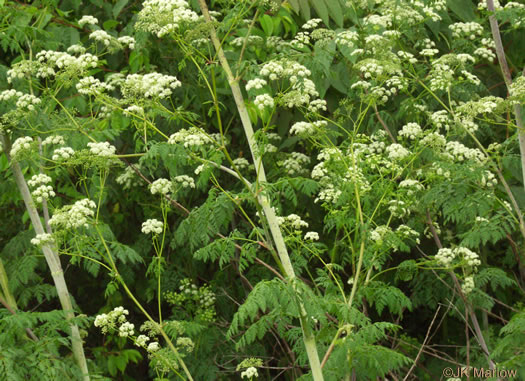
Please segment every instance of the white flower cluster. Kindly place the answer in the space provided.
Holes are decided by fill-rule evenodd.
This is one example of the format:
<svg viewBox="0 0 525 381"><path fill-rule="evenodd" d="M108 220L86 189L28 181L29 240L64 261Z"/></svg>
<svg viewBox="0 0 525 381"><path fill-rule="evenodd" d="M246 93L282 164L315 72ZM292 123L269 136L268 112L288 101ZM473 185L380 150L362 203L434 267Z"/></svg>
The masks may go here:
<svg viewBox="0 0 525 381"><path fill-rule="evenodd" d="M414 140L422 135L422 130L420 125L416 123L409 123L405 125L404 125L400 132L399 133L400 136L405 137L409 139Z"/></svg>
<svg viewBox="0 0 525 381"><path fill-rule="evenodd" d="M360 65L359 70L363 73L363 77L366 79L374 78L379 76L383 73L384 69L383 67L374 60L367 60L367 61Z"/></svg>
<svg viewBox="0 0 525 381"><path fill-rule="evenodd" d="M14 158L21 152L25 151L30 149L33 142L33 138L28 136L24 136L26 137L21 137L16 139L13 143L10 152L11 157Z"/></svg>
<svg viewBox="0 0 525 381"><path fill-rule="evenodd" d="M405 239L410 239L414 240L416 244L420 244L420 240L419 238L420 234L416 231L408 226L403 224L400 224L396 230L396 233L400 238Z"/></svg>
<svg viewBox="0 0 525 381"><path fill-rule="evenodd" d="M89 53L82 54L78 57L73 56L65 52L49 51L44 50L36 54L36 57L40 65L37 72L37 77L45 78L57 74L57 71L67 71L76 76L88 69L97 67L98 61L98 57Z"/></svg>
<svg viewBox="0 0 525 381"><path fill-rule="evenodd" d="M157 234L161 234L163 230L163 222L160 221L155 219L148 219L142 224L142 228L141 231L145 234L152 234L150 233Z"/></svg>
<svg viewBox="0 0 525 381"><path fill-rule="evenodd" d="M289 158L284 161L282 165L287 173L291 176L300 174L304 172L306 168L304 167L310 163L310 157L304 154L297 152L292 152Z"/></svg>
<svg viewBox="0 0 525 381"><path fill-rule="evenodd" d="M100 327L104 335L112 330L118 330L120 336L125 337L133 335L134 331L134 325L128 322L126 317L130 312L122 307L117 307L112 310L106 314L101 314L96 316L94 323L95 327Z"/></svg>
<svg viewBox="0 0 525 381"><path fill-rule="evenodd" d="M249 91L253 88L254 89L261 89L267 84L266 80L259 78L254 78L256 79L249 80L246 85L246 90Z"/></svg>
<svg viewBox="0 0 525 381"><path fill-rule="evenodd" d="M135 345L139 347L146 347L147 342L151 339L148 336L144 335L139 335L135 340Z"/></svg>
<svg viewBox="0 0 525 381"><path fill-rule="evenodd" d="M67 48L67 52L71 54L81 54L85 53L86 49L86 48L79 44L76 44L72 45Z"/></svg>
<svg viewBox="0 0 525 381"><path fill-rule="evenodd" d="M255 106L257 106L259 110L264 110L265 107L273 108L274 106L274 99L268 94L260 94L262 95L257 95L254 101Z"/></svg>
<svg viewBox="0 0 525 381"><path fill-rule="evenodd" d="M327 109L327 103L325 100L321 99L315 99L310 102L308 106L308 110L313 113L317 113L320 111L326 111ZM326 124L328 123L324 122L322 122ZM316 122L319 123L321 122Z"/></svg>
<svg viewBox="0 0 525 381"><path fill-rule="evenodd" d="M181 176L176 176L174 179L174 181L182 186L182 188L195 188L195 184L194 179L186 175L179 175Z"/></svg>
<svg viewBox="0 0 525 381"><path fill-rule="evenodd" d="M103 157L110 157L114 155L115 155L116 149L114 146L107 142L89 142L87 144L90 149L90 152L95 155Z"/></svg>
<svg viewBox="0 0 525 381"><path fill-rule="evenodd" d="M46 200L56 195L54 191L52 186L46 185L52 181L51 177L44 174L39 174L32 176L31 180L28 181L28 185L33 188L32 195L38 203L42 203L44 199Z"/></svg>
<svg viewBox="0 0 525 381"><path fill-rule="evenodd" d="M130 116L137 115L144 115L144 108L141 107L136 105L132 105L123 110L124 115Z"/></svg>
<svg viewBox="0 0 525 381"><path fill-rule="evenodd" d="M495 176L492 172L488 171L485 171L485 172L481 179L481 184L483 187L487 187L491 188L497 185L498 182Z"/></svg>
<svg viewBox="0 0 525 381"><path fill-rule="evenodd" d="M6 90L0 93L0 101L8 101L12 99L12 98L16 98L16 108L32 111L36 108L34 106L41 103L40 99L30 94L25 94L19 91L11 89L12 90Z"/></svg>
<svg viewBox="0 0 525 381"><path fill-rule="evenodd" d="M470 101L460 105L457 109L458 114L466 115L470 117L474 117L481 114L496 112L505 102L503 98L492 96L487 96L489 97L484 97L476 101Z"/></svg>
<svg viewBox="0 0 525 381"><path fill-rule="evenodd" d="M401 160L405 158L410 155L410 151L409 151L401 145L396 143L394 143L386 147L386 152L388 156L388 158L394 161Z"/></svg>
<svg viewBox="0 0 525 381"><path fill-rule="evenodd" d="M436 44L431 40L427 38L425 38L420 45L423 45L424 47L419 53L423 56L431 57L439 53L439 50L435 48Z"/></svg>
<svg viewBox="0 0 525 381"><path fill-rule="evenodd" d="M286 225L298 230L303 229L301 228L306 228L310 225L309 224L301 219L301 217L296 214L291 214L285 217L277 217L277 218L279 225Z"/></svg>
<svg viewBox="0 0 525 381"><path fill-rule="evenodd" d="M121 337L125 337L132 336L134 333L134 324L127 322L123 322L119 328L119 336Z"/></svg>
<svg viewBox="0 0 525 381"><path fill-rule="evenodd" d="M61 145L65 143L65 141L63 137L59 135L50 135L43 140L42 143L43 146L50 145Z"/></svg>
<svg viewBox="0 0 525 381"><path fill-rule="evenodd" d="M470 22L462 23L464 22L459 22L449 26L452 32L452 36L456 38L464 38L468 39L473 40L482 35L483 33L483 26L476 22Z"/></svg>
<svg viewBox="0 0 525 381"><path fill-rule="evenodd" d="M302 122L297 122L291 127L290 132L293 135L310 135L314 133L319 129L327 126L327 122L326 121L322 121L310 122L300 121Z"/></svg>
<svg viewBox="0 0 525 381"><path fill-rule="evenodd" d="M304 29L308 30L312 29L316 29L318 25L322 22L322 19L318 18L308 20L305 24L303 24L301 28Z"/></svg>
<svg viewBox="0 0 525 381"><path fill-rule="evenodd" d="M378 244L381 244L386 236L392 232L391 228L385 225L380 225L375 228L370 234L370 239L374 242Z"/></svg>
<svg viewBox="0 0 525 381"><path fill-rule="evenodd" d="M431 114L429 118L432 124L437 127L439 128L443 128L448 131L450 127L450 121L448 112L445 110L441 110L435 112Z"/></svg>
<svg viewBox="0 0 525 381"><path fill-rule="evenodd" d="M407 207L405 202L400 200L392 200L388 202L389 206L388 209L392 214L392 216L396 217L401 218L409 214L410 214L410 210Z"/></svg>
<svg viewBox="0 0 525 381"><path fill-rule="evenodd" d="M337 45L352 48L358 40L359 36L357 32L348 30L344 31L338 32L335 38L335 42Z"/></svg>
<svg viewBox="0 0 525 381"><path fill-rule="evenodd" d="M179 28L183 24L190 23L198 21L199 17L195 12L191 10L186 0L146 0L142 5L143 7L138 16L137 28L156 34L159 38Z"/></svg>
<svg viewBox="0 0 525 381"><path fill-rule="evenodd" d="M71 147L60 147L62 148L55 149L52 156L52 160L57 161L67 160L73 156L75 152Z"/></svg>
<svg viewBox="0 0 525 381"><path fill-rule="evenodd" d="M143 97L148 98L159 98L163 99L171 96L173 90L181 86L181 82L174 76L165 75L158 73L150 73L145 75L137 74L129 74L121 85L122 94L129 99L134 97L139 98Z"/></svg>
<svg viewBox="0 0 525 381"><path fill-rule="evenodd" d="M319 234L317 232L311 231L312 232L307 232L304 237L304 240L317 241L319 240Z"/></svg>
<svg viewBox="0 0 525 381"><path fill-rule="evenodd" d="M258 373L256 368L254 367L250 367L245 370L246 371L241 372L241 378L244 379L244 378L251 379L255 377L256 378L258 377Z"/></svg>
<svg viewBox="0 0 525 381"><path fill-rule="evenodd" d="M76 86L76 88L80 94L95 96L99 96L102 92L114 90L114 86L110 85L95 78L91 76L89 76L80 79Z"/></svg>
<svg viewBox="0 0 525 381"><path fill-rule="evenodd" d="M83 199L76 202L72 205L64 208L54 214L49 221L50 225L54 226L63 227L67 229L72 228L78 228L82 226L87 227L88 218L94 216L94 210L96 207L96 203L88 199Z"/></svg>
<svg viewBox="0 0 525 381"><path fill-rule="evenodd" d="M163 178L162 178L155 180L150 186L150 190L152 194L158 194L165 195L171 192L172 190L172 184L170 180Z"/></svg>
<svg viewBox="0 0 525 381"><path fill-rule="evenodd" d="M424 186L417 180L409 179L408 179L401 181L399 184L399 188L403 189L407 189L407 195L411 196L412 195L422 190L424 190Z"/></svg>
<svg viewBox="0 0 525 381"><path fill-rule="evenodd" d="M245 37L246 36L234 38L231 42L232 45L239 47L241 47L246 43L247 46L254 45L259 45L263 44L264 40L262 37L255 35L252 35Z"/></svg>
<svg viewBox="0 0 525 381"><path fill-rule="evenodd" d="M84 15L78 22L79 26L83 27L83 26L87 24L92 25L98 24L98 19L90 15Z"/></svg>
<svg viewBox="0 0 525 381"><path fill-rule="evenodd" d="M452 262L456 256L455 252L451 249L447 248L441 248L435 256L435 259L440 263L446 267L448 267Z"/></svg>
<svg viewBox="0 0 525 381"><path fill-rule="evenodd" d="M465 146L461 143L456 141L450 141L446 143L445 149L448 154L450 154L453 159L461 162L467 160L472 160L476 162L481 163L485 161L486 157L483 152L476 148L469 148Z"/></svg>
<svg viewBox="0 0 525 381"><path fill-rule="evenodd" d="M134 38L130 36L122 36L118 38L117 37L117 41L123 45L128 47L131 51L132 50L135 48L135 44L136 42Z"/></svg>
<svg viewBox="0 0 525 381"><path fill-rule="evenodd" d="M414 56L414 55L408 52L399 50L397 53L397 55L402 59L407 61L412 64L417 63L417 59Z"/></svg>
<svg viewBox="0 0 525 381"><path fill-rule="evenodd" d="M138 176L134 169L130 166L127 166L122 173L118 176L117 175L116 181L117 183L122 185L124 190L125 189L130 189L140 184L141 183ZM138 164L134 166L138 167Z"/></svg>
<svg viewBox="0 0 525 381"><path fill-rule="evenodd" d="M443 248L439 250L435 257L440 263L447 267L450 265L455 258L461 259L465 260L468 266L475 268L481 264L478 254L473 252L469 249L464 247L458 247L453 249Z"/></svg>
<svg viewBox="0 0 525 381"><path fill-rule="evenodd" d="M204 131L196 127L191 127L188 129L183 129L171 135L168 140L168 144L173 144L182 143L185 148L199 147L204 145L213 143L213 139L208 136Z"/></svg>
<svg viewBox="0 0 525 381"><path fill-rule="evenodd" d="M106 47L109 46L114 39L114 37L113 37L105 31L103 30L96 30L89 35L89 39L93 39L94 40L100 42L106 46Z"/></svg>
<svg viewBox="0 0 525 381"><path fill-rule="evenodd" d="M241 170L246 169L250 167L250 162L246 159L241 157L233 160L233 163L235 167L239 170Z"/></svg>
<svg viewBox="0 0 525 381"><path fill-rule="evenodd" d="M495 58L496 60L496 55L491 49L484 47L479 47L481 48L477 48L474 52L475 55L487 60L490 62L494 62Z"/></svg>
<svg viewBox="0 0 525 381"><path fill-rule="evenodd" d="M366 16L363 20L363 24L367 26L369 25L374 27L378 26L383 28L387 28L391 26L392 26L392 19L391 15L382 15L373 14ZM373 28L376 29L378 28Z"/></svg>
<svg viewBox="0 0 525 381"><path fill-rule="evenodd" d="M39 246L52 243L54 242L54 240L51 234L45 233L41 233L43 234L37 234L35 238L31 239L30 243L36 246Z"/></svg>
<svg viewBox="0 0 525 381"><path fill-rule="evenodd" d="M303 32L298 32L294 37L294 38L290 43L291 46L297 49L301 49L305 47L306 45L310 44L310 32L308 31L301 31Z"/></svg>
<svg viewBox="0 0 525 381"><path fill-rule="evenodd" d="M259 73L262 77L267 77L271 80L283 79L287 78L291 84L290 89L285 92L281 97L283 104L289 108L301 106L309 104L313 98L317 98L319 95L315 88L315 84L307 77L311 75L311 72L304 66L294 61L284 59L282 60L271 61L263 65Z"/></svg>
<svg viewBox="0 0 525 381"><path fill-rule="evenodd" d="M467 278L466 276L462 285L461 284L462 291L464 294L468 294L472 292L474 290L475 286L474 280L472 276L467 276Z"/></svg>

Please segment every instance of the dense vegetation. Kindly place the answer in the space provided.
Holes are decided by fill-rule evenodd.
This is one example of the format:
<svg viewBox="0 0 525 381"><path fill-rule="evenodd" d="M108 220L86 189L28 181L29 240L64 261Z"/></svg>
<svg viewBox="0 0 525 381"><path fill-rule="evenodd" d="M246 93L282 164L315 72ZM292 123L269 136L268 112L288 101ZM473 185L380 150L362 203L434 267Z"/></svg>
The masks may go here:
<svg viewBox="0 0 525 381"><path fill-rule="evenodd" d="M454 0L185 0L108 1L52 0L20 1L0 0L0 380L256 380L455 380L484 368L488 379L501 379L511 370L515 379L525 379L525 253L524 192L525 134L522 107L525 101L525 5L518 2Z"/></svg>

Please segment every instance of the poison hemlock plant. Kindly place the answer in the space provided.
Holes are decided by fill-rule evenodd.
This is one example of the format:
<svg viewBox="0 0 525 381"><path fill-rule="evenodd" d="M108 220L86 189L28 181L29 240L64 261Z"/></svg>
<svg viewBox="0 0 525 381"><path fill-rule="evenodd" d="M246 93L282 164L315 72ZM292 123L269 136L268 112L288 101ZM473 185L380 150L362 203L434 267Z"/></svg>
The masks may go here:
<svg viewBox="0 0 525 381"><path fill-rule="evenodd" d="M502 27L503 37L516 44L525 24L525 7L515 2L450 3L443 0L388 1L148 0L138 4L93 2L83 8L75 1L19 3L7 1L0 13L0 46L6 58L0 58L0 135L3 141L0 162L1 189L18 189L0 195L1 202L16 207L6 218L24 231L0 231L0 302L0 349L0 370L13 379L55 378L200 379L374 380L378 378L431 379L441 376L444 366L522 369L520 325L525 268L522 176L519 126L525 88L522 75L512 71L507 95L497 74L496 58L502 54L496 28ZM514 67L524 66L523 48L506 51ZM64 311L56 310L57 295Z"/></svg>

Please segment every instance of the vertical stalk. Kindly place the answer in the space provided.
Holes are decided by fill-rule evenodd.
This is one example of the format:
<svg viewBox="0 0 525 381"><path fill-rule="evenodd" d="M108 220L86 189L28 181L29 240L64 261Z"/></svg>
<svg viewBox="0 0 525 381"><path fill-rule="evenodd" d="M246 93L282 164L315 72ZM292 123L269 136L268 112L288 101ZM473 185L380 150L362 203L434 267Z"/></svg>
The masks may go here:
<svg viewBox="0 0 525 381"><path fill-rule="evenodd" d="M211 19L207 5L205 0L198 0L202 12L205 20L210 24L210 36L221 65L226 74L250 149L256 172L257 177L256 186L267 181L261 155L257 148L257 144L255 140L253 128L247 111L242 93L238 83L234 76L222 49L220 41L217 36L215 29L211 24ZM278 254L286 275L296 291L295 285L296 276L274 211L271 207L268 197L262 192L257 191L257 199L263 210ZM296 293L299 305L301 326L303 334L303 340L312 372L314 381L321 381L324 379L318 353L314 334L308 322L308 317L300 296Z"/></svg>
<svg viewBox="0 0 525 381"><path fill-rule="evenodd" d="M46 244L41 247L52 276L62 308L63 309L67 320L73 319L75 316L70 295L67 286L56 247L53 245ZM36 234L41 234L45 233L39 214L32 199L29 189L21 170L20 166L17 161L12 161L9 153L11 146L8 137L0 132L0 139L2 143L19 191L22 197ZM90 381L89 373L85 356L83 346L78 327L75 323L70 323L72 348L75 359L83 374L83 381Z"/></svg>
<svg viewBox="0 0 525 381"><path fill-rule="evenodd" d="M510 87L512 83L512 76L507 62L497 19L494 15L495 9L493 0L487 0L487 8L491 13L489 16L489 20L492 34L495 44L495 48L499 63L507 89L510 95ZM523 120L522 118L521 105L517 104L513 105L516 120L516 124L518 128L518 137L522 168L523 186L525 190L525 130Z"/></svg>

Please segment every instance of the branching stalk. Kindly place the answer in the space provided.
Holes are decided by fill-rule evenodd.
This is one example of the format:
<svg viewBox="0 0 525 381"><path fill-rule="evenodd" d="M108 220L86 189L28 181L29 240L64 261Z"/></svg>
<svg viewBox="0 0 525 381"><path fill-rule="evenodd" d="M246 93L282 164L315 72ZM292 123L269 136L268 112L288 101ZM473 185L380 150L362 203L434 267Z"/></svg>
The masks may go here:
<svg viewBox="0 0 525 381"><path fill-rule="evenodd" d="M72 320L75 316L70 295L67 286L56 247L48 244L43 244L42 250L51 273L61 305L67 320ZM0 132L0 139L2 143L19 191L22 196L34 230L37 235L45 233L39 214L32 199L29 189L18 162L12 160L9 154L10 146L9 138ZM89 373L78 326L74 323L70 323L72 348L75 359L83 374L83 381L90 381Z"/></svg>
<svg viewBox="0 0 525 381"><path fill-rule="evenodd" d="M215 29L211 24L211 18L209 14L208 8L205 0L198 0L202 12L205 20L210 24L210 36L221 65L226 74L231 89L250 149L255 166L257 178L256 186L266 183L266 177L261 155L257 148L252 125L245 104L241 90L237 81L234 76L222 49L220 41L217 36ZM274 211L271 207L269 199L264 193L257 190L257 199L262 208L268 224L273 240L286 275L293 287L296 279L295 273ZM314 334L310 327L304 305L298 296L300 315L300 320L303 333L303 339L311 368L314 381L323 380L323 376L316 344Z"/></svg>

